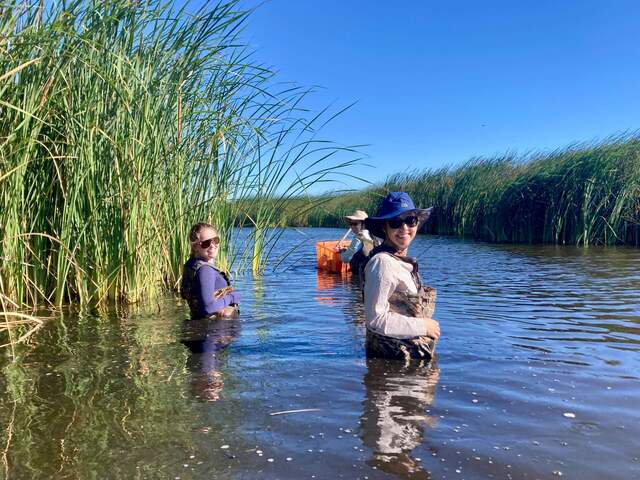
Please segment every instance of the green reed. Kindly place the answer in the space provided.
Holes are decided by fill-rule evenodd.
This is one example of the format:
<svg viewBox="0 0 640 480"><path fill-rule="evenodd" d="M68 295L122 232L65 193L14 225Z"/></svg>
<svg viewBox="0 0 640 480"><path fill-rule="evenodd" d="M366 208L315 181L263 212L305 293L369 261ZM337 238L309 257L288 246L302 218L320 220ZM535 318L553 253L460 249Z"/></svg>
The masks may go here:
<svg viewBox="0 0 640 480"><path fill-rule="evenodd" d="M220 258L222 265L242 268L248 260L257 272L277 236L263 233L285 198L301 193L341 168L336 155L346 150L316 140L320 116L311 116L302 106L307 90L276 84L273 73L255 62L237 35L248 14L237 9L237 0L225 0L197 8L189 3L178 9L168 0L154 0L142 2L73 0L29 5L17 0L0 6L0 192L3 207L0 213L0 294L18 308L32 305L103 304L109 301L135 302L158 292L164 287L176 288L188 250L187 233L192 222L209 221L217 226L225 239ZM242 199L276 199L250 219L255 233L242 241L232 227L247 220Z"/></svg>
<svg viewBox="0 0 640 480"><path fill-rule="evenodd" d="M364 208L370 215L375 212L381 196L387 191L402 190L409 192L416 204L423 207L434 206L434 213L424 229L430 233L467 236L494 242L515 242L590 245L626 244L640 246L640 141L636 135L623 135L592 144L579 144L549 153L520 156L508 155L491 158L474 158L461 166L397 174L390 177L381 185L350 194L325 197L321 207L313 210L304 221L313 226L342 226L341 216L357 208Z"/></svg>

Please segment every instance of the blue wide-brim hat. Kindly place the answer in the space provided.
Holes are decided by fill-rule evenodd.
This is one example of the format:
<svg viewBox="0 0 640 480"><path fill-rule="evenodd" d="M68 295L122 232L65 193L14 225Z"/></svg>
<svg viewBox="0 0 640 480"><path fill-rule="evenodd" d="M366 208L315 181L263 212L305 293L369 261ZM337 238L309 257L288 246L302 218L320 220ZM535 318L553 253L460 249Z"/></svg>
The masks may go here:
<svg viewBox="0 0 640 480"><path fill-rule="evenodd" d="M407 213L412 213L418 217L421 225L427 220L433 209L432 207L426 209L416 208L410 196L405 192L390 192L383 200L375 215L365 219L365 227L372 234L380 238L384 238L384 222L391 219Z"/></svg>

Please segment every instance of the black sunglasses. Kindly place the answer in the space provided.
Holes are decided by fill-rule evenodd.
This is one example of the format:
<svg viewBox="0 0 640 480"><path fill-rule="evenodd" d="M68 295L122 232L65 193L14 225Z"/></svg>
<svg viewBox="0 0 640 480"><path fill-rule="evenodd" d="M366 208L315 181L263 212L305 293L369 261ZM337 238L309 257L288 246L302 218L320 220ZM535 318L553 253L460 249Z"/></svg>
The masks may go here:
<svg viewBox="0 0 640 480"><path fill-rule="evenodd" d="M390 228L395 229L401 228L402 225L405 224L409 227L413 227L417 226L419 222L419 218L416 216L408 216L404 218L394 218L387 221Z"/></svg>
<svg viewBox="0 0 640 480"><path fill-rule="evenodd" d="M206 249L210 247L212 243L216 246L220 244L220 237L216 236L206 240L193 242L194 243L200 246L201 248Z"/></svg>
<svg viewBox="0 0 640 480"><path fill-rule="evenodd" d="M350 221L347 223L351 226L356 226L361 225L364 223L361 221Z"/></svg>

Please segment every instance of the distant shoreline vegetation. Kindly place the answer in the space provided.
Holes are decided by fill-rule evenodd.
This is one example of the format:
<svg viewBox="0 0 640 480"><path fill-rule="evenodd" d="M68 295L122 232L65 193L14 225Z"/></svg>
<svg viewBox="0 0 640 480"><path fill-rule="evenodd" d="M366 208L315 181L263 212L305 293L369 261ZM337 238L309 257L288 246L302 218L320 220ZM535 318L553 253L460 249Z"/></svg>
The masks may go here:
<svg viewBox="0 0 640 480"><path fill-rule="evenodd" d="M320 196L306 200L308 206L300 199L292 200L281 219L281 226L345 227L341 217L357 208L364 209L371 215L375 212L380 197L388 191L401 190L408 192L419 207L435 206L434 213L423 229L426 233L465 236L490 242L563 244L584 246L622 244L640 247L640 137L635 134L615 137L595 144L579 144L548 153L519 156L507 155L489 158L475 158L460 166L392 175L382 184L356 192Z"/></svg>

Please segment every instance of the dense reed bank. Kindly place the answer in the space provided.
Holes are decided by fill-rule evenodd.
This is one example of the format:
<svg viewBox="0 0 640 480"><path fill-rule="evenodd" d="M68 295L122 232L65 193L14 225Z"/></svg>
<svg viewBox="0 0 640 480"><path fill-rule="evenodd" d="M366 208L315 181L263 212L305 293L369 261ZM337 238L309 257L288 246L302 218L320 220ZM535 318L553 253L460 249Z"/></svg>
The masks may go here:
<svg viewBox="0 0 640 480"><path fill-rule="evenodd" d="M313 199L318 204L302 217L295 218L290 224L317 226L343 226L342 217L357 208L365 208L370 214L375 211L381 195L390 190L407 190L418 205L435 207L434 214L424 230L435 234L468 236L492 242L511 242L598 245L626 244L640 247L640 139L633 134L609 139L598 144L580 144L549 153L520 156L507 155L490 158L474 158L461 166L396 174L388 178L384 184L359 191Z"/></svg>
<svg viewBox="0 0 640 480"><path fill-rule="evenodd" d="M272 72L254 60L238 35L248 13L238 10L236 0L175 5L171 1L155 0L143 2L73 0L69 2L5 2L0 8L0 300L2 311L38 305L58 306L66 303L103 304L110 301L135 302L177 284L188 251L187 234L192 222L205 220L217 225L223 238L222 265L261 271L265 251L278 238L267 229L279 203L260 202L266 198L286 198L303 194L310 185L327 179L341 167L354 161L340 156L345 150L317 138L318 128L326 119L302 108L308 90L276 83ZM254 227L248 238L238 239L232 227L242 221ZM247 197L261 205L249 213L240 206Z"/></svg>

